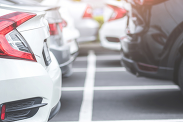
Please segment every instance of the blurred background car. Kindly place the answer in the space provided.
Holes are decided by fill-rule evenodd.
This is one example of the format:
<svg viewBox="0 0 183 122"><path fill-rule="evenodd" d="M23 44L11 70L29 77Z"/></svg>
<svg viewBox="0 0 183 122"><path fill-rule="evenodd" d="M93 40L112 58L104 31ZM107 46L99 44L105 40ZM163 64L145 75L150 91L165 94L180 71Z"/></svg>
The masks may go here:
<svg viewBox="0 0 183 122"><path fill-rule="evenodd" d="M111 1L106 1L106 4L105 4L103 16L104 16L104 23L101 28L99 32L100 41L102 46L105 48L111 49L114 50L121 50L120 38L126 35L126 31L127 33L129 30L129 28L127 28L128 14L131 8L130 4L125 2L126 1L119 1L109 0ZM134 28L131 23L131 28ZM132 23L131 21L128 22ZM133 30L135 29L130 29Z"/></svg>
<svg viewBox="0 0 183 122"><path fill-rule="evenodd" d="M0 121L14 121L35 122L39 121L46 122L54 116L59 110L61 106L60 102L61 92L61 71L59 67L58 63L54 56L49 50L47 44L47 40L49 37L49 27L47 22L44 18L45 13L32 10L31 11L27 10L11 8L1 6L2 4L0 6L0 44L0 71L1 75L0 80L0 95L1 97L0 102L0 106L1 114Z"/></svg>
<svg viewBox="0 0 183 122"><path fill-rule="evenodd" d="M70 50L70 47L75 49L74 51L76 51L77 45L75 44L68 44L63 42L63 27L65 27L67 26L65 20L62 19L60 14L59 11L60 7L58 6L41 6L38 2L31 0L25 0L27 1L21 0L12 0L10 1L4 0L0 2L5 4L1 6L7 6L13 8L20 8L24 9L29 10L45 11L46 13L45 17L48 21L50 29L50 37L48 40L48 45L51 51L55 56L62 70L62 73L64 77L67 77L71 75L72 73L72 64L75 59L76 59L77 55L71 55ZM73 51L73 50L71 51L72 53Z"/></svg>
<svg viewBox="0 0 183 122"><path fill-rule="evenodd" d="M68 10L70 14L74 21L75 27L79 30L80 34L80 36L81 37L77 38L78 43L79 42L95 41L97 38L99 26L99 23L95 20L93 18L93 11L92 7L88 4L83 2L74 1L64 0L60 0L59 5L62 7L66 7Z"/></svg>
<svg viewBox="0 0 183 122"><path fill-rule="evenodd" d="M182 32L183 26L183 17L181 9L183 6L183 0L167 0L169 1L164 0L158 1L160 0L150 0L152 1L142 0L143 1L128 0L131 4L132 8L132 15L131 19L134 23L136 27L135 28L135 32L129 34L122 39L121 38L122 52L122 60L123 66L127 67L127 70L134 74L142 76L156 78L172 80L177 84L179 84L183 92L183 82L182 73L183 69L182 65L183 63L182 56L183 46L182 39L183 30Z"/></svg>
<svg viewBox="0 0 183 122"><path fill-rule="evenodd" d="M46 15L45 17L48 21L50 29L50 46L49 46L51 51L55 56L58 62L61 69L62 69L62 73L64 77L67 77L71 75L72 73L72 65L74 60L76 59L77 55L71 55L70 50L71 46L66 43L63 42L63 27L65 27L65 20L62 19L60 15L59 8L61 7L55 7L57 8L53 8L46 10ZM77 49L77 44L76 47Z"/></svg>
<svg viewBox="0 0 183 122"><path fill-rule="evenodd" d="M62 39L63 37L63 42L68 45L70 46L70 51L71 55L73 55L77 56L79 52L79 48L76 40L77 40L78 37L79 39L80 34L78 30L75 27L73 18L70 15L68 9L64 6L62 6L60 5L60 1L56 0L44 0L40 2L41 5L52 6L50 5L57 6L61 6L60 8L59 11L61 15L63 21L63 25L62 25L63 27L62 32L63 36Z"/></svg>

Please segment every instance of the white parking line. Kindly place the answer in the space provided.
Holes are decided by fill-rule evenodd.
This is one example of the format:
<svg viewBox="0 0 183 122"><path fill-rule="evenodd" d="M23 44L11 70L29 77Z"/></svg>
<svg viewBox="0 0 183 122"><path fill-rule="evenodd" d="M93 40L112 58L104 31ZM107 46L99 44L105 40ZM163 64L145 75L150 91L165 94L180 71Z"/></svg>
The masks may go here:
<svg viewBox="0 0 183 122"><path fill-rule="evenodd" d="M183 122L183 119L166 119L164 120L121 120L107 121L92 121L95 122Z"/></svg>
<svg viewBox="0 0 183 122"><path fill-rule="evenodd" d="M104 56L98 56L97 55L96 60L120 60L120 58L121 60L120 55L108 55ZM79 56L81 57L77 57L76 61L87 61L87 57L85 56Z"/></svg>
<svg viewBox="0 0 183 122"><path fill-rule="evenodd" d="M127 70L123 67L112 67L110 68L96 68L96 72L118 72L125 71ZM73 68L73 72L86 72L87 68Z"/></svg>
<svg viewBox="0 0 183 122"><path fill-rule="evenodd" d="M83 100L81 106L79 117L79 122L88 122L92 121L92 117L93 105L93 94L94 90L93 90L95 78L96 62L96 57L93 51L89 51L89 54L87 60L88 63L87 68L85 83L83 95Z"/></svg>
<svg viewBox="0 0 183 122"><path fill-rule="evenodd" d="M100 91L116 90L169 90L173 89L177 90L176 89L178 90L180 88L176 85L155 85L151 86L107 86L97 87L93 87L93 90ZM84 87L62 87L62 91L83 91L84 89Z"/></svg>
<svg viewBox="0 0 183 122"><path fill-rule="evenodd" d="M183 119L165 119L163 120L159 119L161 120L156 119L158 120L155 119L153 120L119 120L105 121L89 121L92 122L183 122ZM50 121L53 122L78 122L76 121ZM87 122L87 121L86 120L86 122Z"/></svg>

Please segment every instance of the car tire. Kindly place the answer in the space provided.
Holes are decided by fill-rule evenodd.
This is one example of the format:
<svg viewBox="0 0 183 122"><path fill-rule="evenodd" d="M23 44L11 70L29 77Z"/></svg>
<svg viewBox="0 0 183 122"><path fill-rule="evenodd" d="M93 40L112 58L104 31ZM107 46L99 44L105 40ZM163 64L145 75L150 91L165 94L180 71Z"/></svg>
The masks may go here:
<svg viewBox="0 0 183 122"><path fill-rule="evenodd" d="M182 57L179 67L178 76L178 80L179 86L181 90L181 91L183 95L183 59Z"/></svg>

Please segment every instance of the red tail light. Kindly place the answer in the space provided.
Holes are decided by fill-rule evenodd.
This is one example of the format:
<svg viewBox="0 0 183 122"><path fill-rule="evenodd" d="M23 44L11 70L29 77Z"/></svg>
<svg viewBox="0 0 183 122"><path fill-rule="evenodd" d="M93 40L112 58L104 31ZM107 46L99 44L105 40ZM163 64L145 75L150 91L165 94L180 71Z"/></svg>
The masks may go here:
<svg viewBox="0 0 183 122"><path fill-rule="evenodd" d="M83 18L92 18L93 17L92 14L93 12L91 11L93 11L91 6L88 5L84 13Z"/></svg>
<svg viewBox="0 0 183 122"><path fill-rule="evenodd" d="M52 23L50 24L49 25L50 31L50 35L58 35L57 24L56 23Z"/></svg>
<svg viewBox="0 0 183 122"><path fill-rule="evenodd" d="M6 107L5 103L2 107L1 112L1 120L4 120L5 118Z"/></svg>
<svg viewBox="0 0 183 122"><path fill-rule="evenodd" d="M30 50L30 49L26 43L25 39L21 36L21 34L16 30L16 26L17 27L28 20L37 15L35 14L20 12L14 12L0 17L0 57L5 58L14 58L23 59L27 60L36 61L36 60L33 53ZM13 37L13 38L11 37L12 35ZM18 41L18 45L17 43ZM16 40L13 40L14 39Z"/></svg>
<svg viewBox="0 0 183 122"><path fill-rule="evenodd" d="M107 21L110 21L122 18L127 14L127 10L126 10L122 8L117 7L112 5L108 5L108 7L112 8L114 11L109 20Z"/></svg>
<svg viewBox="0 0 183 122"><path fill-rule="evenodd" d="M57 23L49 23L50 33L50 35L58 35L59 33L58 32ZM58 25L61 31L63 30L63 28L67 26L67 22L63 19L62 20L59 24L58 22Z"/></svg>

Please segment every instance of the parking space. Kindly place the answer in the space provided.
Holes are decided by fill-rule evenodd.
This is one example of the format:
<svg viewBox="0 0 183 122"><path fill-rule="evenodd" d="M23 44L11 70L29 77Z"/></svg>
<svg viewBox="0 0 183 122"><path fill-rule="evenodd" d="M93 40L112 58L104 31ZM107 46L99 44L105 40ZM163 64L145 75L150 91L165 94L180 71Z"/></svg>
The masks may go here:
<svg viewBox="0 0 183 122"><path fill-rule="evenodd" d="M71 77L63 79L62 97L61 100L62 106L60 111L50 122L72 122L77 121L88 122L92 121L101 122L111 122L115 121L120 122L125 122L129 120L149 122L159 121L166 122L176 122L183 121L183 97L180 92L179 88L170 81L162 80L151 79L142 77L137 78L137 77L127 72L125 68L121 67L119 59L120 59L119 52L107 50L102 48L98 44L93 46L83 45L81 47L81 53L75 62L73 68L73 74Z"/></svg>
<svg viewBox="0 0 183 122"><path fill-rule="evenodd" d="M59 121L57 122L64 121L78 121L79 119L79 114L82 101L82 97L83 97L82 93L84 92L80 91L70 91L64 92L63 90L62 94L61 103L61 107L62 105L60 112L51 120L54 121Z"/></svg>
<svg viewBox="0 0 183 122"><path fill-rule="evenodd" d="M84 87L85 78L86 74L85 72L77 72L73 73L69 78L63 78L62 86L65 87Z"/></svg>
<svg viewBox="0 0 183 122"><path fill-rule="evenodd" d="M107 91L95 91L94 95L93 110L93 115L92 119L93 121L97 121L120 120L148 120L167 119L173 119L182 118L183 102L182 96L178 90L124 90L119 90L109 91L105 90Z"/></svg>
<svg viewBox="0 0 183 122"><path fill-rule="evenodd" d="M142 77L138 78L125 71L121 71L123 72L98 72L96 73L96 77L95 86L143 86L152 85L150 86L157 85L170 85L174 84L170 81L161 80L157 80L145 78Z"/></svg>

